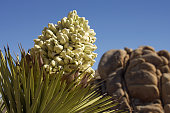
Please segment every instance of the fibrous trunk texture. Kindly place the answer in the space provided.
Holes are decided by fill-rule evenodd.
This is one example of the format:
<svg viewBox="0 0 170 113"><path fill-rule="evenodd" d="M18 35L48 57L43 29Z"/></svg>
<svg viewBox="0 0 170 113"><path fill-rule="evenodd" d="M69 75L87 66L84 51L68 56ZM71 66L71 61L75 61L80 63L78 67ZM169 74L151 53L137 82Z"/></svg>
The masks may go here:
<svg viewBox="0 0 170 113"><path fill-rule="evenodd" d="M170 113L170 54L167 50L163 50L156 52L152 47L148 46L142 46L135 50L134 50L127 48L123 50L111 50L105 53L102 57L97 70L95 74L100 76L99 82L101 80L105 80L105 82L103 82L102 89L102 93L107 93L113 97L113 100L117 101L120 103L118 107L118 109L125 110L132 113Z"/></svg>

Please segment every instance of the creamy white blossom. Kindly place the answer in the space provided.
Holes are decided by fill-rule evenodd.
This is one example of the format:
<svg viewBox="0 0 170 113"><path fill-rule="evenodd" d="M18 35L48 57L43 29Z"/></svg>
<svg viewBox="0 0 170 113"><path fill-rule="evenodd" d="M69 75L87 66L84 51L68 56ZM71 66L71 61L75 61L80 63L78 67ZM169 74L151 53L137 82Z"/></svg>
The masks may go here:
<svg viewBox="0 0 170 113"><path fill-rule="evenodd" d="M93 75L95 71L91 68L95 61L94 59L97 57L97 54L93 52L97 49L97 46L93 44L96 40L95 34L96 36L96 34L93 29L92 30L88 24L88 20L85 19L85 17L79 17L77 14L76 10L72 10L74 11L69 12L68 16L64 18L57 22L57 24L50 23L49 22L48 27L43 28L42 35L38 36L38 39L34 39L34 46L31 50L31 54L40 52L42 56L44 63L44 68L45 68L47 72L55 72L62 68L64 69L64 73L66 74L78 68L80 71L80 73L85 71L86 69L86 73Z"/></svg>

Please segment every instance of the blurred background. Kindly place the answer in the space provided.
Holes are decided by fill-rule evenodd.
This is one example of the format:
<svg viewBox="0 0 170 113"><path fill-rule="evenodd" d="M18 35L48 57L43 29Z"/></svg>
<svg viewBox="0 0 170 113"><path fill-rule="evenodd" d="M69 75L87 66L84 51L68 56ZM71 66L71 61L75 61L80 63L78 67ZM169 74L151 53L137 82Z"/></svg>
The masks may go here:
<svg viewBox="0 0 170 113"><path fill-rule="evenodd" d="M92 68L97 69L98 64L101 57L105 52L111 49L122 49L126 47L134 49L142 45L149 45L154 47L157 51L163 49L170 51L170 0L67 0L60 1L56 0L26 0L28 1L20 0L15 0L11 1L7 0L0 0L0 47L3 52L3 46L6 46L8 42L12 53L19 53L18 43L21 43L25 51L34 46L33 39L36 39L43 29L45 27L50 23L56 23L68 14L71 10L77 10L79 16L84 17L89 21L91 28L95 30L97 39L95 43L98 48L95 52L98 53L98 57L96 58L96 62Z"/></svg>

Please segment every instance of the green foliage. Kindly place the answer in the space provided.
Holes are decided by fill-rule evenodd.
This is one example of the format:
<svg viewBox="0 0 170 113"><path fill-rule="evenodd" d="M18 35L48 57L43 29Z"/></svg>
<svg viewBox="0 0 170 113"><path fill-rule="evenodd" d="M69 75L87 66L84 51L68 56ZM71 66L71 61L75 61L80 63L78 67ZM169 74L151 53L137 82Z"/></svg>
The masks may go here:
<svg viewBox="0 0 170 113"><path fill-rule="evenodd" d="M5 106L5 104L3 102L1 98L0 99L0 113L4 113L6 111Z"/></svg>
<svg viewBox="0 0 170 113"><path fill-rule="evenodd" d="M5 48L5 58L0 50L0 92L2 96L0 111L0 113L4 112L4 107L7 113L96 113L104 111L116 105L111 102L110 97L106 96L104 97L100 95L96 89L98 89L92 85L84 85L83 81L77 82L77 77L73 80L67 83L67 79L63 79L63 71L62 69L57 73L50 74L45 71L44 72L43 63L40 55L32 56L28 53L26 55L23 49L21 49L22 58L19 62L19 59L15 60L12 58L8 47L7 51ZM75 75L77 71L73 71L70 75Z"/></svg>

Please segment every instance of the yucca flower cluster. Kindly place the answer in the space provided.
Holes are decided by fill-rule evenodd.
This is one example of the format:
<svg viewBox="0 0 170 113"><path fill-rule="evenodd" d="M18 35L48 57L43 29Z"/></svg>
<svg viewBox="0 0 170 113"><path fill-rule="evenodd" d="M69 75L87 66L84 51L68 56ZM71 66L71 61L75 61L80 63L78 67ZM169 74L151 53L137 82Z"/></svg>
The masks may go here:
<svg viewBox="0 0 170 113"><path fill-rule="evenodd" d="M80 17L78 16L76 11L74 10L70 12L69 12L68 16L62 19L55 24L49 23L48 26L43 29L42 33L43 34L38 37L39 38L34 40L35 43L33 48L31 49L31 53L33 54L41 52L40 53L44 62L44 67L49 73L58 71L62 68L63 69L65 74L69 73L78 68L80 73L86 70L86 73L93 75L95 71L90 67L94 64L95 60L93 60L97 57L97 53L92 52L97 49L96 45L92 44L97 40L95 36L96 34L92 28L91 30L88 24L88 20L85 19L85 17Z"/></svg>

